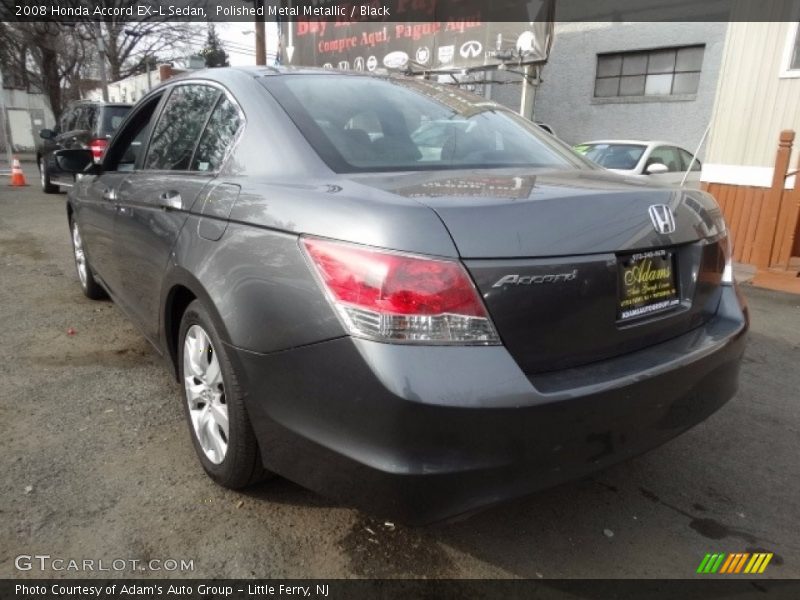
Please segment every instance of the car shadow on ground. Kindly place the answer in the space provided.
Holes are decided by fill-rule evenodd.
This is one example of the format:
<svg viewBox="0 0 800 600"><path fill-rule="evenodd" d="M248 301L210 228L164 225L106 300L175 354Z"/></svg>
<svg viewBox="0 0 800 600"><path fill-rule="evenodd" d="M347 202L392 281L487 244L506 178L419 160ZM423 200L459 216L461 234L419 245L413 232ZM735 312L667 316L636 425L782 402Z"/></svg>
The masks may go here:
<svg viewBox="0 0 800 600"><path fill-rule="evenodd" d="M239 493L257 501L275 503L301 507L324 508L342 507L342 505L303 487L282 477L273 475L263 482L248 488Z"/></svg>
<svg viewBox="0 0 800 600"><path fill-rule="evenodd" d="M740 393L707 421L653 451L590 476L467 515L423 527L408 527L391 519L354 511L352 526L337 544L350 560L353 574L363 577L469 577L472 559L484 574L488 565L497 577L547 578L552 577L692 577L705 552L774 552L769 575L787 577L783 555L800 553L787 534L795 519L780 507L794 492L775 484L774 471L791 470L790 428L775 421L777 408L758 400L775 392L758 379L763 356L781 356L790 361L790 349L785 341L753 333L743 368ZM347 508L279 477L246 492L261 501L321 508ZM760 464L769 455L774 464L764 469ZM775 500L765 507L763 494Z"/></svg>

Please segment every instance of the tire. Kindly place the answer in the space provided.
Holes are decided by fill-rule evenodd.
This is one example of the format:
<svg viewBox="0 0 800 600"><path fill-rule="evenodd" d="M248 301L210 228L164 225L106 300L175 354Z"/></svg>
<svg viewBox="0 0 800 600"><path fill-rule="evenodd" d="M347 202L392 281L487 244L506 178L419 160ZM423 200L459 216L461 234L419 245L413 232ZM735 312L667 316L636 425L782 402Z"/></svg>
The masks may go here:
<svg viewBox="0 0 800 600"><path fill-rule="evenodd" d="M269 475L262 466L259 448L244 403L245 395L226 350L207 310L200 301L195 300L187 308L182 317L178 340L178 369L182 385L183 405L193 445L202 466L210 478L220 485L232 489L240 489L264 479Z"/></svg>
<svg viewBox="0 0 800 600"><path fill-rule="evenodd" d="M99 300L107 297L105 290L98 284L95 278L85 250L78 226L74 219L70 219L70 230L76 269L81 287L84 294L87 298L94 300Z"/></svg>
<svg viewBox="0 0 800 600"><path fill-rule="evenodd" d="M46 159L44 157L40 157L38 162L40 177L41 188L44 193L50 194L60 193L60 187L51 183Z"/></svg>

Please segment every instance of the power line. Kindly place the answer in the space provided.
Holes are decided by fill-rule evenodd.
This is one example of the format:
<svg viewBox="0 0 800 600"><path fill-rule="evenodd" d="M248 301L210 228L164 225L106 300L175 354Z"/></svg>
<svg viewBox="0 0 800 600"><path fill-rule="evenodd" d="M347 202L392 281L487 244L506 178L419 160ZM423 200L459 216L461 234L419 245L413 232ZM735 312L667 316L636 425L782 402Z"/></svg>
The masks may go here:
<svg viewBox="0 0 800 600"><path fill-rule="evenodd" d="M220 43L225 47L238 53L255 56L255 50L237 42L231 42L220 40ZM188 37L192 42L200 44L205 44L207 40L202 34L190 34Z"/></svg>
<svg viewBox="0 0 800 600"><path fill-rule="evenodd" d="M251 56L255 56L255 52L253 48L240 42L236 42L220 39L220 43L226 48L240 54L246 54ZM192 42L199 44L206 44L207 39L203 34L198 32L199 33L190 33L188 36ZM278 52L272 53L274 56Z"/></svg>
<svg viewBox="0 0 800 600"><path fill-rule="evenodd" d="M256 54L253 48L245 46L239 43L220 40L221 43L225 49L235 53L249 57L255 58ZM186 36L187 42L193 45L199 45L207 43L207 38L200 33L191 33ZM280 52L267 52L267 60L275 60Z"/></svg>

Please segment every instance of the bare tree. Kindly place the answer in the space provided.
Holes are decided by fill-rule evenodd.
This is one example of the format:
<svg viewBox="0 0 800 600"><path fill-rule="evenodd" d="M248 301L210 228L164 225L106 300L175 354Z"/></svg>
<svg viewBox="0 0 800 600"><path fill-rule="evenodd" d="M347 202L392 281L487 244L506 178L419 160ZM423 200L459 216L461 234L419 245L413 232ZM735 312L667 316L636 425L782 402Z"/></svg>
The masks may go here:
<svg viewBox="0 0 800 600"><path fill-rule="evenodd" d="M92 76L100 58L98 46L103 47L110 81L115 81L142 70L147 65L151 66L158 56L185 56L190 46L203 45L204 31L202 24L172 21L162 18L139 21L125 21L123 17L109 17L99 23L85 22L0 22L0 63L6 78L6 83L25 88L36 86L48 97L54 116L58 119L66 102L79 97L81 80ZM98 4L117 9L132 7L135 14L139 0L99 0ZM202 0L195 5L206 4Z"/></svg>
<svg viewBox="0 0 800 600"><path fill-rule="evenodd" d="M9 88L20 89L28 89L30 83L27 67L27 44L24 39L20 39L14 34L12 26L0 21L0 68L4 75L4 85Z"/></svg>
<svg viewBox="0 0 800 600"><path fill-rule="evenodd" d="M125 21L123 17L109 17L100 24L109 70L109 79L113 81L126 77L140 70L143 64L154 56L168 54L173 56L185 54L191 45L198 45L198 40L204 38L204 30L201 24L156 18L140 21ZM141 2L137 0L101 0L99 4L115 8L133 7L134 11ZM198 6L206 3L199 1Z"/></svg>
<svg viewBox="0 0 800 600"><path fill-rule="evenodd" d="M35 87L41 90L48 99L54 116L58 119L67 101L77 98L78 94L76 83L86 70L88 64L94 57L91 47L85 43L85 36L74 33L79 26L48 22L27 22L25 23L3 23L0 32L0 52L3 62L14 81L24 88Z"/></svg>

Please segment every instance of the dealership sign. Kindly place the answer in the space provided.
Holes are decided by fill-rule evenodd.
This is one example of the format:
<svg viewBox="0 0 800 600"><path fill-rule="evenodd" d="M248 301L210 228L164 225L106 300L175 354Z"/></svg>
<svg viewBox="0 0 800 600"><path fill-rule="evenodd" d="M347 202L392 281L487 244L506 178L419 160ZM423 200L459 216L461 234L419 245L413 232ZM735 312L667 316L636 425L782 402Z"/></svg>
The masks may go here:
<svg viewBox="0 0 800 600"><path fill-rule="evenodd" d="M286 20L281 23L282 35L282 63L293 66L311 66L362 71L385 69L415 72L448 71L494 68L502 64L520 65L546 62L552 39L552 2L534 2L536 10L531 21L509 22L482 21L480 11L471 19L433 21L343 20L318 20L308 19Z"/></svg>

